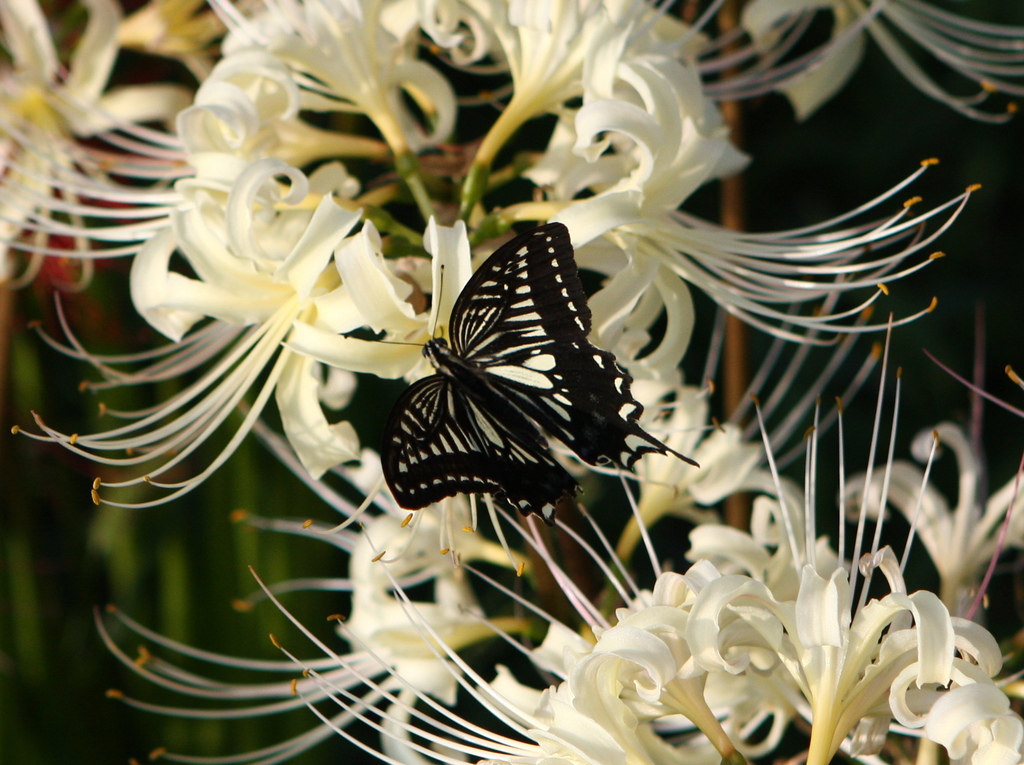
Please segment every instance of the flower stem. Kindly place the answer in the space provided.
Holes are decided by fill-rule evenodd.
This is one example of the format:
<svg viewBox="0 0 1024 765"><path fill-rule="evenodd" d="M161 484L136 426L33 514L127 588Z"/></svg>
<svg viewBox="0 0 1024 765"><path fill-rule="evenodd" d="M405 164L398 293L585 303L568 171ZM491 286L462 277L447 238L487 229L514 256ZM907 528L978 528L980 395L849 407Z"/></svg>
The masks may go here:
<svg viewBox="0 0 1024 765"><path fill-rule="evenodd" d="M396 156L395 162L396 170L403 179L408 187L424 222L429 221L434 215L434 209L428 192L423 182L417 158L411 151L406 151Z"/></svg>

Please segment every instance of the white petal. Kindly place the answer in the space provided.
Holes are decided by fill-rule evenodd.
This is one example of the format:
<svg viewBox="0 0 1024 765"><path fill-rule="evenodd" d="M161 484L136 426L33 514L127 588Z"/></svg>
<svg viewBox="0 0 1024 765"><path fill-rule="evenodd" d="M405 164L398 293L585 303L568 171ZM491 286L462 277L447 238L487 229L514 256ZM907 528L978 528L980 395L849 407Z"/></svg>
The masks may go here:
<svg viewBox="0 0 1024 765"><path fill-rule="evenodd" d="M428 331L435 331L439 324L447 326L450 318L453 306L472 273L471 252L465 225L462 221L458 221L453 227L440 226L431 217L424 238L424 247L432 256L433 302L428 327Z"/></svg>
<svg viewBox="0 0 1024 765"><path fill-rule="evenodd" d="M102 115L111 115L121 122L142 123L157 121L173 127L177 115L193 103L193 96L187 88L166 84L149 84L141 86L120 87L110 90L99 99L97 112L102 120L104 128L110 126L110 121Z"/></svg>
<svg viewBox="0 0 1024 765"><path fill-rule="evenodd" d="M121 18L120 7L112 0L83 0L89 11L89 18L81 40L75 49L70 62L69 73L64 85L67 90L80 100L96 100L105 87L118 52L117 31Z"/></svg>
<svg viewBox="0 0 1024 765"><path fill-rule="evenodd" d="M357 433L348 421L331 424L327 422L320 403L318 393L320 386L315 363L312 359L290 353L291 358L286 361L276 388L275 393L285 435L305 468L313 478L319 478L328 470L343 462L359 458L359 443Z"/></svg>
<svg viewBox="0 0 1024 765"><path fill-rule="evenodd" d="M790 101L795 111L798 120L804 120L814 113L817 109L831 98L844 86L858 66L864 55L865 41L863 34L858 34L851 39L831 49L825 57L811 68L806 70L779 89Z"/></svg>
<svg viewBox="0 0 1024 765"><path fill-rule="evenodd" d="M167 282L169 278L169 262L176 246L173 233L165 228L148 241L134 258L130 274L130 294L136 310L154 328L175 342L179 341L196 322L203 318L204 314L199 312L164 306L167 295Z"/></svg>
<svg viewBox="0 0 1024 765"><path fill-rule="evenodd" d="M338 206L331 197L323 197L297 243L275 274L275 281L289 283L301 299L309 297L328 264L335 249L361 217L361 212L347 210Z"/></svg>
<svg viewBox="0 0 1024 765"><path fill-rule="evenodd" d="M33 77L51 81L57 74L59 62L46 18L36 0L6 0L0 4L0 27L2 27L4 45L10 50L15 69L26 72Z"/></svg>
<svg viewBox="0 0 1024 765"><path fill-rule="evenodd" d="M421 348L413 346L392 344L349 338L299 322L295 324L285 344L289 349L318 360L327 365L356 372L365 372L383 378L399 378L408 373L422 358Z"/></svg>
<svg viewBox="0 0 1024 765"><path fill-rule="evenodd" d="M414 309L406 300L411 291L411 286L394 276L388 269L379 253L379 239L371 223L367 222L360 233L348 239L336 254L335 261L344 286L358 309L365 319L364 323L376 332L404 333L421 329L424 323L416 317Z"/></svg>
<svg viewBox="0 0 1024 765"><path fill-rule="evenodd" d="M574 247L579 247L617 227L642 220L641 206L643 201L643 194L635 189L616 193L602 194L571 203L550 220L565 223L569 229Z"/></svg>

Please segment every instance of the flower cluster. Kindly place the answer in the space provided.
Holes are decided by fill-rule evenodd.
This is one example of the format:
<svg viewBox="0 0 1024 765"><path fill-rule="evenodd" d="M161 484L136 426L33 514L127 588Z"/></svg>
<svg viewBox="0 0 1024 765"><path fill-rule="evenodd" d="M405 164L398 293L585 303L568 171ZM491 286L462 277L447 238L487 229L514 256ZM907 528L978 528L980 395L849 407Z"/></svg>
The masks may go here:
<svg viewBox="0 0 1024 765"><path fill-rule="evenodd" d="M784 735L805 732L808 765L824 765L838 755L874 760L891 741L920 752L943 745L952 761L1020 763L1024 724L995 680L1002 668L996 639L975 620L990 564L1006 548L1024 546L1015 482L986 498L979 447L952 423L914 443L925 470L889 457L874 471L878 416L868 472L824 491L817 484L818 439L843 406L823 417L815 399L844 376L849 394L863 385L880 354L847 373L859 354L858 337L909 324L935 309L927 299L886 319L872 317L875 303L944 254L935 248L979 186L966 181L939 202L924 204L916 182L939 161L917 157L914 172L848 212L764 233L704 218L693 201L755 162L740 143L741 125L722 104L783 92L802 120L840 91L872 39L923 93L981 120L1005 120L984 107L994 93L1024 94L1024 29L964 20L921 0L751 0L738 16L723 1L671 4L651 0L152 0L125 16L114 0L81 0L88 21L78 33L50 27L44 0L0 3L0 281L6 288L33 284L48 263L73 264L56 288L58 326L38 330L53 348L90 366L83 392L155 385L157 401L140 409L101 405L102 422L117 422L77 433L44 410L12 429L63 450L90 471L95 506L143 508L171 503L215 477L247 439L259 440L335 514L341 525L244 515L253 526L333 543L343 557L344 576L264 585L255 600L326 588L348 605L329 639L295 623L325 655L309 662L275 638L288 661L247 660L197 649L153 631L114 607L95 620L113 654L134 672L203 706L164 705L113 690L110 695L145 710L201 720L310 709L317 718L306 733L226 761L271 763L287 760L335 733L385 762L705 763L784 756ZM536 305L525 265L504 299L540 340L532 354L491 370L527 390L519 401L457 364L461 328L490 326L490 292L473 305L463 298L482 262L521 229L548 222L565 224L581 279L566 285L552 257L562 308ZM417 453L437 459L447 499L411 513L389 491L369 432L410 439L379 405L384 379L417 382L437 369L467 389L422 396L408 419L432 422ZM88 291L95 261L121 257L125 303L154 344L132 353L94 353L63 308L61 291ZM487 479L529 465L568 471L587 501L560 497L554 529L516 515L500 493L461 496L473 458L489 460ZM566 323L620 400L572 397L553 351L540 351ZM887 507L897 508L939 571L939 593L915 588L881 533ZM772 345L751 380L719 363L726 318L764 333ZM188 661L302 678L246 683L214 679L147 652L134 661L123 651L125 629ZM619 437L623 459L586 459L617 445L588 443L582 409L648 432ZM962 496L953 511L928 479L939 440L953 446ZM957 97L910 55L904 38L978 86L978 93ZM708 301L718 308L701 376L688 353ZM840 542L818 535L814 511L819 498L838 496ZM714 411L720 377L760 395ZM752 511L724 523L723 504L754 495ZM521 442L544 452L546 462L510 464ZM801 488L783 476L780 464L804 455ZM479 666L480 653L504 646L512 661ZM569 436L547 456L539 427ZM814 378L781 416L799 374ZM791 435L813 415L813 436L795 445ZM529 402L547 396L549 428ZM814 23L829 14L833 25L823 44ZM150 62L128 77L118 61ZM855 545L845 546L846 522L856 522Z"/></svg>

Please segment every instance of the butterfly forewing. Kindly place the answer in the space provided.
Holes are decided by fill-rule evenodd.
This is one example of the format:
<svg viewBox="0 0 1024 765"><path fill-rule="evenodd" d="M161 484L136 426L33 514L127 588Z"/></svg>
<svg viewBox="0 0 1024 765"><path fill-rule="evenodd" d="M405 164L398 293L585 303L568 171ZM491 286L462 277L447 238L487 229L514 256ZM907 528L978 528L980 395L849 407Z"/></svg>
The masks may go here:
<svg viewBox="0 0 1024 765"><path fill-rule="evenodd" d="M648 435L637 422L643 408L630 394L631 377L618 366L613 355L592 345L587 338L591 325L591 315L579 277L567 228L560 224L548 224L521 236L496 252L476 273L457 302L452 321L454 350L487 375L488 381L523 412L590 464L614 464L629 469L643 453L669 451L661 442Z"/></svg>
<svg viewBox="0 0 1024 765"><path fill-rule="evenodd" d="M521 235L502 246L475 272L455 303L450 324L453 350L468 361L474 361L477 357L496 358L553 343L569 334L585 338L590 329L591 316L579 278L567 229L561 224L548 224Z"/></svg>
<svg viewBox="0 0 1024 765"><path fill-rule="evenodd" d="M382 452L384 472L396 501L403 507L417 509L457 493L491 493L503 496L524 514L534 512L551 522L557 500L575 495L578 488L575 480L552 458L534 426L520 413L499 401L484 406L464 394L450 379L438 374L416 382L406 390L393 409L385 428L385 440Z"/></svg>

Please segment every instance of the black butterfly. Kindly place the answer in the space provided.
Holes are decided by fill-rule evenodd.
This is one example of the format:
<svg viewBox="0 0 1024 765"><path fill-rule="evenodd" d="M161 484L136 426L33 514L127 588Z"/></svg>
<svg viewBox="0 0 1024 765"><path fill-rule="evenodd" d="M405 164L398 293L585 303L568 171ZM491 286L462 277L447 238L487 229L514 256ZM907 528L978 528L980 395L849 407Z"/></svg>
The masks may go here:
<svg viewBox="0 0 1024 765"><path fill-rule="evenodd" d="M536 513L551 524L557 504L581 491L575 480L552 456L537 426L560 440L588 464L630 467L645 453L672 454L692 464L697 464L646 433L637 422L643 408L630 394L631 377L617 365L614 356L587 341L592 319L577 271L567 227L552 222L521 235L500 247L472 276L454 304L450 322L451 347L442 337L427 341L423 353L439 372L413 383L394 405L385 427L382 449L383 472L396 501L406 509L418 509L457 493L490 493L504 498L524 514Z"/></svg>

